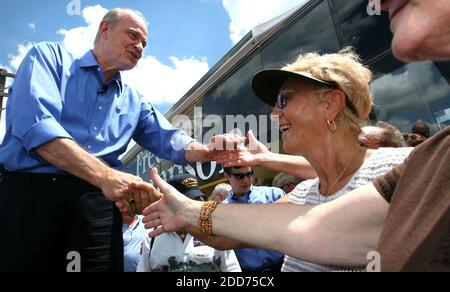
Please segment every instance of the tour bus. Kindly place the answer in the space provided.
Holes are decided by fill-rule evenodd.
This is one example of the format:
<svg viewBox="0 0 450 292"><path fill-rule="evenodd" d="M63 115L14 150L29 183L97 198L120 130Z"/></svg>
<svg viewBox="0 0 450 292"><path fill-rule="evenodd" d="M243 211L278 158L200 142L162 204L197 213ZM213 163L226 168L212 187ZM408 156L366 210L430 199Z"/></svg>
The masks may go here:
<svg viewBox="0 0 450 292"><path fill-rule="evenodd" d="M235 122L232 129L237 129L244 134L250 129L273 151L282 151L279 130L270 120L269 115L271 108L256 98L251 89L251 80L255 73L263 69L272 68L279 68L295 60L299 54L312 51L329 52L336 52L347 46L352 46L374 73L372 88L374 95L374 107L370 117L372 121L382 120L396 126L403 132L410 132L412 125L419 121L427 122L434 133L450 124L450 62L426 62L406 64L395 59L391 50L392 35L389 28L388 16L368 6L368 0L311 0L268 22L256 27L249 33L216 64L165 116L178 127L180 117L189 117L191 121L198 122L190 132L196 138L207 142L208 132L214 125L207 119L211 116L223 121L231 117ZM176 174L186 172L194 174L200 179L202 190L208 195L216 184L224 182L222 166L213 162L182 167L160 159L137 145L123 157L123 170L149 180L149 170L154 167L158 168L163 178L167 179ZM261 169L255 169L255 178L262 184L269 184L275 173ZM228 132L230 126L228 122L224 132Z"/></svg>

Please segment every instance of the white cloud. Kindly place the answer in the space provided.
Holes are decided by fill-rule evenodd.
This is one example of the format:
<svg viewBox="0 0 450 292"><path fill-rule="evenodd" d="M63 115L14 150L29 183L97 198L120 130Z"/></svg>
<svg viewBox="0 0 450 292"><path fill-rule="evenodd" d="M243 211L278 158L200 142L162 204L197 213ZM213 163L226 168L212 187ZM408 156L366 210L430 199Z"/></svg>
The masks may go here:
<svg viewBox="0 0 450 292"><path fill-rule="evenodd" d="M63 36L64 40L62 42L69 52L70 52L76 56L79 57L83 56L88 50L92 49L96 34L98 30L99 25L103 17L107 12L108 10L99 5L86 7L82 12L82 15L87 25L88 26L79 27L67 30L65 29L60 29L57 33Z"/></svg>
<svg viewBox="0 0 450 292"><path fill-rule="evenodd" d="M167 66L153 56L146 56L140 60L138 65L135 69L124 73L124 78L126 82L141 92L154 104L160 104L175 103L208 71L209 67L205 58L200 59L171 57L170 60L173 63ZM93 43L101 20L108 10L99 5L84 8L82 14L87 26L74 28L69 30L62 29L57 32L64 37L63 43L66 48L73 54L80 57L93 47Z"/></svg>
<svg viewBox="0 0 450 292"><path fill-rule="evenodd" d="M29 42L28 43L20 44L18 45L18 49L16 54L14 55L9 55L9 70L15 72L17 71L23 59L26 55L33 45L33 43Z"/></svg>
<svg viewBox="0 0 450 292"><path fill-rule="evenodd" d="M126 82L143 93L146 98L154 104L159 104L176 103L199 79L208 72L209 68L206 59L184 58L180 59L176 57L170 57L173 66L168 66L162 63L152 56L147 56L140 61L138 66L134 70L125 72L124 77Z"/></svg>
<svg viewBox="0 0 450 292"><path fill-rule="evenodd" d="M33 35L36 31L36 27L35 23L28 23L29 28L31 29Z"/></svg>
<svg viewBox="0 0 450 292"><path fill-rule="evenodd" d="M222 0L223 5L228 13L231 20L230 29L230 38L234 44L238 43L242 38L256 26L270 20L307 1L305 0L237 0Z"/></svg>

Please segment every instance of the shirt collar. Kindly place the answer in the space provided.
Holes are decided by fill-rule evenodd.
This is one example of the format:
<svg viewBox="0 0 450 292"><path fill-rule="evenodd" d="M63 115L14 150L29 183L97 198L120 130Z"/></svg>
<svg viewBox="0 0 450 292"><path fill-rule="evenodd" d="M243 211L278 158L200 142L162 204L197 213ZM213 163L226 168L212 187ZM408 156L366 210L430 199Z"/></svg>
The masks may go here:
<svg viewBox="0 0 450 292"><path fill-rule="evenodd" d="M239 198L235 197L233 191L230 192L231 194L230 198L233 200L238 201L244 199L250 195L250 194L253 190L254 186L253 185L250 187L250 191L246 194L243 196Z"/></svg>
<svg viewBox="0 0 450 292"><path fill-rule="evenodd" d="M100 71L101 71L100 67L97 62L93 54L93 50L90 50L81 58L80 63L80 68L91 68L96 67ZM108 83L109 84L113 82L116 82L121 90L123 89L122 77L122 73L120 71L115 75L114 75ZM102 77L103 76L103 72L101 72Z"/></svg>
<svg viewBox="0 0 450 292"><path fill-rule="evenodd" d="M80 67L83 68L93 67L97 66L98 68L98 64L93 54L92 50L90 50L81 58Z"/></svg>

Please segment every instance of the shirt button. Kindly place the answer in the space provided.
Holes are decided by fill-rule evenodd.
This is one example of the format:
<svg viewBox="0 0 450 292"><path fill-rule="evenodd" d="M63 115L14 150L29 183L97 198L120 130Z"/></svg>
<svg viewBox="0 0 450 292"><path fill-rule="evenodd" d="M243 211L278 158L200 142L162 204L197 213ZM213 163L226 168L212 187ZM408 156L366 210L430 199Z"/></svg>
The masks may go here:
<svg viewBox="0 0 450 292"><path fill-rule="evenodd" d="M86 146L89 148L87 149L92 149L92 146L90 145Z"/></svg>
<svg viewBox="0 0 450 292"><path fill-rule="evenodd" d="M99 106L98 109L101 110L104 108L101 106Z"/></svg>
<svg viewBox="0 0 450 292"><path fill-rule="evenodd" d="M96 127L92 128L96 131L99 129Z"/></svg>

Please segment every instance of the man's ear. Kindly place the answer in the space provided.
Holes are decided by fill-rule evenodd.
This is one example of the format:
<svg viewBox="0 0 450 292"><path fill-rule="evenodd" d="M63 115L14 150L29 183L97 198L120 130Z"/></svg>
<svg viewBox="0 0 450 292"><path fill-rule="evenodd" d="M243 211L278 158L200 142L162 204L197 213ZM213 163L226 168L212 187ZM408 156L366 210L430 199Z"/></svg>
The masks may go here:
<svg viewBox="0 0 450 292"><path fill-rule="evenodd" d="M100 24L99 29L101 36L101 38L105 38L104 37L108 31L109 30L109 26L108 22L104 21L103 20Z"/></svg>
<svg viewBox="0 0 450 292"><path fill-rule="evenodd" d="M346 98L345 94L342 90L336 89L327 93L326 96L325 100L326 104L326 118L329 120L335 120L339 114L346 106Z"/></svg>

